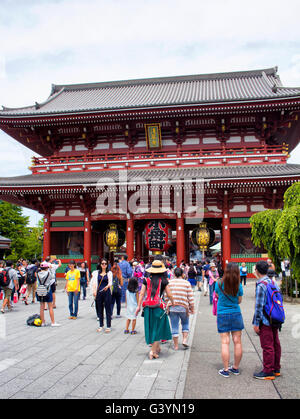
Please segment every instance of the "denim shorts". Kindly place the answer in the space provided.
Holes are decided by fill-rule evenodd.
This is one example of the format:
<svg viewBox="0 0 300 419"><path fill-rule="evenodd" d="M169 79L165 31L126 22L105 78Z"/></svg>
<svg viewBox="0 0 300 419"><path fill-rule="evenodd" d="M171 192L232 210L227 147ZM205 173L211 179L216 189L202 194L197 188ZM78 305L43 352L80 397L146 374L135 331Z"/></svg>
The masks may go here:
<svg viewBox="0 0 300 419"><path fill-rule="evenodd" d="M235 313L221 314L217 314L217 323L218 333L225 333L235 331L239 331L245 328L244 327L244 326L242 314L239 312Z"/></svg>

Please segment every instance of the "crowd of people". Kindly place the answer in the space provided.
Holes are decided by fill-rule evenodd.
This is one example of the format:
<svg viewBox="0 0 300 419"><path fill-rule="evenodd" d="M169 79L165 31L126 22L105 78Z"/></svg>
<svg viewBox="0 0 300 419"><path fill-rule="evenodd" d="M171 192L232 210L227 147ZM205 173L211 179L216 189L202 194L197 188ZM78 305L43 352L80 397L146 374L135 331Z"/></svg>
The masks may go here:
<svg viewBox="0 0 300 419"><path fill-rule="evenodd" d="M111 262L102 257L95 271L90 273L86 263L77 263L73 260L69 262L68 266L65 270L65 290L68 296L69 312L69 320L76 320L78 316L80 295L86 300L88 286L93 297L98 323L97 333L110 333L116 304L116 318L121 318L122 303L125 303L126 310L124 330L124 334L136 334L137 315L141 312L144 319L144 331L146 344L151 347L148 355L150 359L159 358L162 343L172 340L175 352L179 349L180 324L181 328L183 348L189 348L188 339L190 328L190 315L194 314L194 292L203 292L203 296L209 296L209 304L213 306L212 312L217 316L217 329L221 339L221 356L224 368L218 371L225 379L231 373L237 376L240 372L239 367L242 357L242 332L244 326L241 308L243 289L247 282L247 269L246 264L227 263L224 272L219 260L196 261L187 265L183 260L178 267L170 260L159 255L147 263L135 260L128 262L126 254ZM55 320L54 311L56 307L56 270L63 265L61 261L49 256L41 262L20 260L15 266L11 261L0 261L0 297L3 301L1 311L12 310L14 304L19 301L25 304L40 302L41 327L46 326L45 310L49 310L52 328L60 326ZM253 321L253 329L259 335L263 352L263 370L253 376L260 379L273 379L280 374L280 360L281 352L277 326L271 323L264 309L268 283L274 284L273 265L265 261L259 261L255 267L255 274L257 278L255 311ZM229 366L229 355L230 335L234 345L234 364Z"/></svg>

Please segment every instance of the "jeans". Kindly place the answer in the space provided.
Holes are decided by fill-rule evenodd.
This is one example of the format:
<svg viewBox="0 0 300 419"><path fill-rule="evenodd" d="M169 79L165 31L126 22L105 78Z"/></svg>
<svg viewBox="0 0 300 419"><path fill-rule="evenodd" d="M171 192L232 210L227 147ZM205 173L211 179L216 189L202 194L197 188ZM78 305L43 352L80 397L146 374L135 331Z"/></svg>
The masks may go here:
<svg viewBox="0 0 300 419"><path fill-rule="evenodd" d="M69 308L71 318L72 317L77 317L78 311L78 301L80 296L79 291L76 295L75 292L68 292ZM73 304L74 302L74 306Z"/></svg>
<svg viewBox="0 0 300 419"><path fill-rule="evenodd" d="M121 302L124 303L126 300L126 292L128 285L129 280L124 278L123 279L122 294L121 298Z"/></svg>
<svg viewBox="0 0 300 419"><path fill-rule="evenodd" d="M179 335L179 320L181 320L182 332L189 332L189 317L186 312L187 311L178 312L174 312L170 311L169 317L170 319L172 332L172 336L174 337L178 337Z"/></svg>
<svg viewBox="0 0 300 419"><path fill-rule="evenodd" d="M81 291L82 289L83 293L83 298L86 299L86 294L87 282L83 283L81 283L80 286L80 290L79 297L80 299Z"/></svg>
<svg viewBox="0 0 300 419"><path fill-rule="evenodd" d="M215 282L212 283L214 284L209 285L209 297L210 303L212 306L213 302L213 293L215 289Z"/></svg>
<svg viewBox="0 0 300 419"><path fill-rule="evenodd" d="M280 370L281 348L280 342L278 334L278 329L274 327L262 324L260 327L260 332L259 336L262 349L263 353L263 371L266 373L271 373L275 370Z"/></svg>
<svg viewBox="0 0 300 419"><path fill-rule="evenodd" d="M116 293L114 292L112 293L111 302L111 312L113 316L113 312L115 301L116 303L117 309L117 313L118 317L120 315L121 307L121 296L122 298L121 289L120 291Z"/></svg>
<svg viewBox="0 0 300 419"><path fill-rule="evenodd" d="M100 327L104 327L104 309L105 307L106 318L107 328L111 328L111 294L110 290L106 290L108 291L99 292L96 297L97 303L97 314L99 319L99 323Z"/></svg>

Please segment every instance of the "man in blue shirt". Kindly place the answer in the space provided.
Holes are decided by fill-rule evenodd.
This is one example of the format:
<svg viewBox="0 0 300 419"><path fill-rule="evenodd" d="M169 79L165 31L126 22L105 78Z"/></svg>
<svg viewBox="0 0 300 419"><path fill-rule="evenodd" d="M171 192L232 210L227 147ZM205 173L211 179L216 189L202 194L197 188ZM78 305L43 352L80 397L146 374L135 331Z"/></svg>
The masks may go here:
<svg viewBox="0 0 300 419"><path fill-rule="evenodd" d="M252 324L254 330L259 336L263 354L263 371L254 374L254 378L265 380L274 380L276 376L280 376L281 347L278 334L278 328L270 324L270 322L264 311L264 307L266 303L267 289L265 283L272 282L270 278L267 275L269 267L267 261L259 261L256 265L255 270L255 274L258 279L256 286L255 310Z"/></svg>
<svg viewBox="0 0 300 419"><path fill-rule="evenodd" d="M121 302L125 302L125 297L129 279L131 278L133 272L130 263L126 260L128 259L127 255L123 255L121 256L121 260L119 263L120 268L122 272L123 282L122 291L122 295Z"/></svg>

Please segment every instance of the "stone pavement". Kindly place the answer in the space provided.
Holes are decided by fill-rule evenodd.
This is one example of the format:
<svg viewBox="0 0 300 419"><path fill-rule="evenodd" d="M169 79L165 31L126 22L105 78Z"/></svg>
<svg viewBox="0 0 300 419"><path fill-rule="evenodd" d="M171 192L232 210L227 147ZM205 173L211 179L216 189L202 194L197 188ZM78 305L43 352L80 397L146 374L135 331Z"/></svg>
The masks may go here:
<svg viewBox="0 0 300 419"><path fill-rule="evenodd" d="M91 305L92 299L79 302L79 316L77 320L69 320L67 295L61 289L57 291L57 307L54 318L62 325L58 328L39 328L26 326L26 319L31 315L39 312L39 304L26 305L18 303L12 312L6 313L0 317L0 380L1 390L0 397L4 399L13 398L69 399L78 398L95 399L156 399L245 398L291 398L300 398L300 357L299 352L300 326L299 305L286 304L288 319L281 335L283 349L282 376L274 382L261 382L252 378L253 371L261 368L261 354L258 337L252 332L251 320L253 312L254 296L254 285L250 283L246 288L245 296L242 307L246 329L243 336L244 354L241 366L242 374L237 377L231 377L227 380L217 374L217 370L221 368L220 345L215 323L207 297L203 297L200 292L195 292L196 302L196 315L191 318L191 332L190 337L191 349L174 351L170 342L163 345L160 359L150 361L147 356L149 349L145 343L143 329L143 319L139 316L137 322L138 335L124 335L125 317L125 308L122 307L123 318L112 320L112 330L110 334L96 333L97 324L95 310ZM49 315L46 311L46 321L49 321Z"/></svg>
<svg viewBox="0 0 300 419"><path fill-rule="evenodd" d="M286 321L279 335L282 349L281 368L281 376L272 381L263 381L254 379L252 373L262 371L262 353L259 340L259 336L254 333L252 323L255 299L255 281L248 280L247 285L244 289L244 295L241 307L245 328L242 335L243 357L240 366L241 373L238 377L232 375L228 378L224 378L217 373L222 367L220 338L217 332L215 317L211 315L211 307L208 301L208 297L201 297L189 363L183 398L196 399L202 398L229 399L286 399L293 398L300 399L300 304L285 303ZM231 341L231 363L233 363L233 345Z"/></svg>

